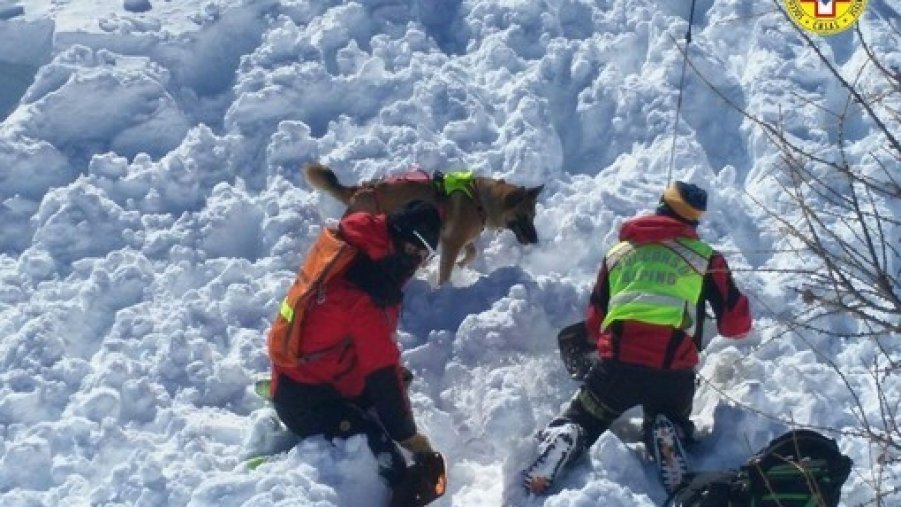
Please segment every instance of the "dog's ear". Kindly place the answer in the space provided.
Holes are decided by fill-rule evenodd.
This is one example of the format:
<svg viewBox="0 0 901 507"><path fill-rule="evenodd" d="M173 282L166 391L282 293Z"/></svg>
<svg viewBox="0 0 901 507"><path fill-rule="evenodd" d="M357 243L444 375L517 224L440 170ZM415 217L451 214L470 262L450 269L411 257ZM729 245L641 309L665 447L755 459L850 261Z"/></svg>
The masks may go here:
<svg viewBox="0 0 901 507"><path fill-rule="evenodd" d="M504 196L504 205L508 208L514 208L520 204L527 196L527 190L523 187L515 187Z"/></svg>
<svg viewBox="0 0 901 507"><path fill-rule="evenodd" d="M535 203L539 194L545 185L540 185L540 186L529 188L523 186L515 188L512 192L508 193L505 198L505 204L512 208L527 200Z"/></svg>

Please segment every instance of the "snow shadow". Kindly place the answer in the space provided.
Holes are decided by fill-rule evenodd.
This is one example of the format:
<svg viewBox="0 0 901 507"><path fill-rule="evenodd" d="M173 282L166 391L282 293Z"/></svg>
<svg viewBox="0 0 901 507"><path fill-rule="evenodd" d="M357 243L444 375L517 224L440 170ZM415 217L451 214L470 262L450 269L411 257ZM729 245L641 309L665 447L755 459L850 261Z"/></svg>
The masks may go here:
<svg viewBox="0 0 901 507"><path fill-rule="evenodd" d="M38 69L37 66L0 61L0 121L4 120L17 106L22 96L33 81Z"/></svg>
<svg viewBox="0 0 901 507"><path fill-rule="evenodd" d="M683 107L682 112L684 120L695 132L697 141L701 144L710 166L716 172L728 165L735 166L743 175L751 168L751 162L745 143L746 135L742 130L743 114L735 107L743 109L748 106L741 84L736 77L714 69L720 64L708 54L708 59L701 59L693 57L696 65L706 79L711 80L716 89L716 93L690 72L686 73L685 89L683 93Z"/></svg>
<svg viewBox="0 0 901 507"><path fill-rule="evenodd" d="M752 455L765 446L774 438L789 430L787 426L741 406L720 402L713 411L713 426L710 433L706 435L700 434L698 442L690 448L692 468L696 471L721 470L738 467Z"/></svg>
<svg viewBox="0 0 901 507"><path fill-rule="evenodd" d="M17 5L5 6L0 4L0 121L5 120L16 108L30 85L34 82L38 69L50 60L54 29L53 23L46 20L30 22L22 21L19 17L22 13L22 7Z"/></svg>
<svg viewBox="0 0 901 507"><path fill-rule="evenodd" d="M513 285L520 284L535 284L534 280L520 268L512 266L498 269L467 287L453 287L449 285L434 289L425 280L415 279L410 282L405 291L405 302L400 328L423 340L431 331L444 330L456 331L467 316L480 313L487 310L498 300L506 296Z"/></svg>
<svg viewBox="0 0 901 507"><path fill-rule="evenodd" d="M461 0L420 0L420 19L428 34L445 54L452 55L465 54L469 36L465 21L461 15Z"/></svg>

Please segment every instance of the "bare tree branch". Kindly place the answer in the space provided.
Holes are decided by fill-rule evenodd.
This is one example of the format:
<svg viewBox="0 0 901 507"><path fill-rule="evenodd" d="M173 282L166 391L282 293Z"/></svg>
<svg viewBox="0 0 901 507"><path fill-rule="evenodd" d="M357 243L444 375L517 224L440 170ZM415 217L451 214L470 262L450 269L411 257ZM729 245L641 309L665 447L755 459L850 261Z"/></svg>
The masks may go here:
<svg viewBox="0 0 901 507"><path fill-rule="evenodd" d="M888 141L897 153L901 154L901 143L889 130L878 115L873 110L869 102L862 97L859 91L849 84L841 74L823 54L819 47L815 44L806 31L794 23L792 24L796 31L805 42L808 47L815 53L824 65L841 84L847 90L853 95L856 101L868 114L871 119L877 126L879 130L885 134ZM780 4L777 0L773 1L788 20L788 16Z"/></svg>
<svg viewBox="0 0 901 507"><path fill-rule="evenodd" d="M773 249L774 260L788 253L804 258L801 267L786 269L776 263L754 268L734 268L730 271L785 275L786 288L798 295L798 303L774 309L758 298L759 305L768 309L776 325L789 331L835 374L849 394L852 405L850 412L856 423L842 428L810 427L866 440L872 455L870 473L860 475L874 490L874 499L866 504L887 505L886 499L899 493L901 488L890 488L888 466L901 460L901 400L891 391L901 370L901 359L896 342L901 330L901 245L896 238L901 222L892 201L901 198L897 167L901 164L901 144L891 128L901 124L901 114L894 105L901 102L901 73L892 73L878 59L858 26L855 30L867 57L849 81L806 32L793 24L777 0L776 8L799 34L801 43L815 54L828 74L847 95L840 112L828 107L826 99L788 90L793 106L816 107L827 120L822 126L828 135L802 139L788 131L783 120L783 104L776 104L778 114L766 116L753 113L734 101L701 72L683 48L679 48L692 72L730 109L736 111L778 149L781 162L766 170L762 178L773 182L777 201L765 201L747 191L745 195L787 239L788 249ZM865 350L871 355L859 366L840 368L832 356L817 347L817 339L872 342ZM850 119L860 113L883 146L862 156L855 150L859 144L847 138ZM742 404L701 376L701 380L724 397L762 416L792 425L794 421ZM751 349L754 354L777 340L770 340Z"/></svg>
<svg viewBox="0 0 901 507"><path fill-rule="evenodd" d="M894 91L901 91L901 73L893 73L889 71L875 55L869 46L865 38L864 37L859 25L855 25L855 31L861 43L861 45L868 56L868 60L874 64L890 82L894 82Z"/></svg>

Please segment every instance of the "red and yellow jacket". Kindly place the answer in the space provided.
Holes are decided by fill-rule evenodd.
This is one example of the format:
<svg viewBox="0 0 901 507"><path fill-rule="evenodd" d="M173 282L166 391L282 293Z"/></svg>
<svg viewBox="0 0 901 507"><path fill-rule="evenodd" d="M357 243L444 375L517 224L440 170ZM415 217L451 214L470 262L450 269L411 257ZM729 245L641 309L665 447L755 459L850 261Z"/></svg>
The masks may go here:
<svg viewBox="0 0 901 507"><path fill-rule="evenodd" d="M352 284L343 276L338 276L325 283L323 297L312 303L302 323L301 355L316 358L292 367L272 365L273 393L278 387L279 376L284 375L298 384L310 386L331 386L344 398L374 406L382 422L394 440L403 440L415 434L415 425L401 379L400 352L394 339L401 305L378 307L368 294ZM374 261L392 253L394 249L389 235L385 216L354 212L340 220L339 229L341 238Z"/></svg>
<svg viewBox="0 0 901 507"><path fill-rule="evenodd" d="M705 302L709 303L715 314L719 333L725 337L740 338L750 331L752 322L748 300L737 288L725 260L721 254L714 251L710 258L695 316L695 335L691 336L681 329L629 320L615 322L602 332L601 325L606 315L610 298L610 290L606 259L603 263L592 291L587 314L586 326L592 338L596 340L601 357L627 363L662 369L690 369L698 363L698 349L696 343L701 343L705 313ZM636 245L661 242L678 238L699 238L694 228L671 217L656 215L648 215L624 222L619 235L620 241L628 241Z"/></svg>

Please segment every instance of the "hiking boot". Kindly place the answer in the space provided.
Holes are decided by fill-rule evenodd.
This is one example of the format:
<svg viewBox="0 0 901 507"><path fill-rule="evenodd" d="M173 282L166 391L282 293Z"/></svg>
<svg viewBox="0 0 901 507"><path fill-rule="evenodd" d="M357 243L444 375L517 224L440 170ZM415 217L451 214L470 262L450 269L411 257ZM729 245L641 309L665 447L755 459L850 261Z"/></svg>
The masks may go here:
<svg viewBox="0 0 901 507"><path fill-rule="evenodd" d="M543 494L548 490L563 467L581 453L582 449L583 430L575 423L568 422L560 425L549 427L539 432L538 456L535 460L523 473L523 483L527 491L534 494Z"/></svg>
<svg viewBox="0 0 901 507"><path fill-rule="evenodd" d="M691 450L694 446L700 442L694 423L689 420L680 422L668 416L666 416L675 428L677 436L684 450ZM654 427L656 420L656 415L652 417L646 416L642 423L642 441L651 459L654 459Z"/></svg>
<svg viewBox="0 0 901 507"><path fill-rule="evenodd" d="M659 414L655 419L652 431L653 439L652 452L664 487L669 494L675 491L687 477L689 472L689 466L686 454L682 445L678 429L665 415Z"/></svg>

